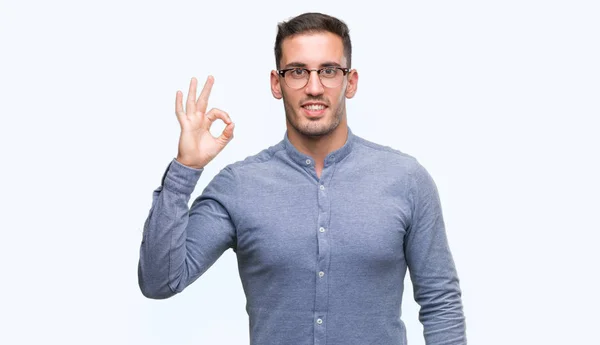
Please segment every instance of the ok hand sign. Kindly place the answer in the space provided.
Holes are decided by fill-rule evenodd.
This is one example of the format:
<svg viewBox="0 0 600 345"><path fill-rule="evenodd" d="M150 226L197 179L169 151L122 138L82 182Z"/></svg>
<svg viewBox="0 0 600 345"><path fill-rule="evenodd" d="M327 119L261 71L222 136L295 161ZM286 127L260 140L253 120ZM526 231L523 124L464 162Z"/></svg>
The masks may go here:
<svg viewBox="0 0 600 345"><path fill-rule="evenodd" d="M197 100L196 101L197 83L196 77L191 79L185 110L184 112L182 101L183 96L182 92L178 90L176 94L176 114L181 127L181 133L178 150L177 161L186 166L199 169L207 165L229 142L233 137L234 124L227 113L221 110L214 108L206 112L209 97L214 81L213 77L209 76ZM216 119L220 119L227 125L219 137L214 137L209 131L212 124Z"/></svg>

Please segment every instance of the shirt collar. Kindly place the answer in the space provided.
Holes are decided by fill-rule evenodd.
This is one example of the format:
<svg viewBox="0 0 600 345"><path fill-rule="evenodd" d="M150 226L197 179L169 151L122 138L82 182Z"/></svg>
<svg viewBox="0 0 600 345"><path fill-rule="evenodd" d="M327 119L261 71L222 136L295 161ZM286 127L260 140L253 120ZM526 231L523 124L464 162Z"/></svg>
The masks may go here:
<svg viewBox="0 0 600 345"><path fill-rule="evenodd" d="M338 162L345 158L351 151L355 140L355 136L352 132L348 126L348 134L346 143L340 148L328 154L324 161L325 165ZM285 149L288 155L297 163L304 166L309 165L314 165L313 158L307 155L300 152L296 148L289 140L288 136L288 132L286 130L283 141Z"/></svg>

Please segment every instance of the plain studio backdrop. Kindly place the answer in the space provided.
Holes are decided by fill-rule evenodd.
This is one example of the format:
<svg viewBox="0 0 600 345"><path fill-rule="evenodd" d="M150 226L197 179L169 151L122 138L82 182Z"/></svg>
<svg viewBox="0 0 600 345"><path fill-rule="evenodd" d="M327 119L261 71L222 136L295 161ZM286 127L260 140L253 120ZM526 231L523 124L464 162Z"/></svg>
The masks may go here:
<svg viewBox="0 0 600 345"><path fill-rule="evenodd" d="M283 105L269 93L269 72L275 68L273 49L277 23L308 10L335 15L349 24L354 51L353 64L360 76L357 97L347 101L349 125L357 135L415 156L432 174L440 193L449 240L460 277L470 344L597 344L599 275L597 246L599 201L600 15L598 1L510 1L330 2L130 1L1 1L0 6L0 133L2 159L0 344L248 344L248 320L234 252L229 249L206 273L180 295L159 301L143 298L137 284L137 265L143 225L165 168L176 155L180 128L173 111L176 90L186 91L193 75L203 83L208 74L216 76L209 106L226 110L236 123L234 140L206 169L190 199L194 200L220 168L281 141L285 130ZM425 344L408 277L402 310L410 345Z"/></svg>

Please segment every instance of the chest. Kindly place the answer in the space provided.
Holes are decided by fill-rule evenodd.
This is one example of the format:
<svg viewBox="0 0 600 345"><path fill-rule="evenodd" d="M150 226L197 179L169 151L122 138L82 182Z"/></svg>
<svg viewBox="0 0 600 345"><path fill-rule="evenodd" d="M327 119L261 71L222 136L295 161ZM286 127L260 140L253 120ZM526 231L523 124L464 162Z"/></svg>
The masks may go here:
<svg viewBox="0 0 600 345"><path fill-rule="evenodd" d="M408 225L409 207L406 196L395 186L394 181L373 181L348 178L344 176L325 177L321 181L307 179L270 181L254 186L253 192L243 196L241 201L243 213L237 215L237 255L242 258L241 262L268 270L306 270L312 272L325 255L338 263L355 267L391 264L402 259L404 235Z"/></svg>

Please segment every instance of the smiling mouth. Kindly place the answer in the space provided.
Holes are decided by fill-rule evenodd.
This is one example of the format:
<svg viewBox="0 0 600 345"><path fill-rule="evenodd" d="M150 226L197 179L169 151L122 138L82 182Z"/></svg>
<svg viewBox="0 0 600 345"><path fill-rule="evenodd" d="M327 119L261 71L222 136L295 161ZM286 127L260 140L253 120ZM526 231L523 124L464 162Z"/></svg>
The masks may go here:
<svg viewBox="0 0 600 345"><path fill-rule="evenodd" d="M305 110L312 111L316 112L321 111L327 108L325 105L319 104L311 104L302 106Z"/></svg>

